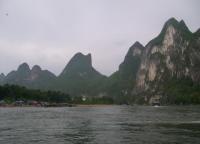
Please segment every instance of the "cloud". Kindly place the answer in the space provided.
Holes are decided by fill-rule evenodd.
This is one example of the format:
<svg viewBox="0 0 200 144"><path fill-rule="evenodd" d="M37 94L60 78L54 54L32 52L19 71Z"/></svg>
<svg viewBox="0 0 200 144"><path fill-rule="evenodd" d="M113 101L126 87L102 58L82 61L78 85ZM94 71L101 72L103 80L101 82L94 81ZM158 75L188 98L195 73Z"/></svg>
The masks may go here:
<svg viewBox="0 0 200 144"><path fill-rule="evenodd" d="M200 4L200 0L175 0L177 1L170 0L166 1L154 0L128 0L124 1L120 0L57 0L1 0L0 3L0 51L1 55L0 60L0 72L8 73L10 71L17 68L20 63L27 62L31 65L37 64L57 74L59 74L70 59L76 52L92 53L93 63L95 68L104 74L109 75L118 69L119 64L123 61L125 55L129 48L135 41L139 41L144 45L153 38L159 34L165 21L170 17L174 17L179 20L184 19L189 28L194 32L200 25L200 21L199 16L200 10L198 7ZM8 12L8 16L4 15Z"/></svg>

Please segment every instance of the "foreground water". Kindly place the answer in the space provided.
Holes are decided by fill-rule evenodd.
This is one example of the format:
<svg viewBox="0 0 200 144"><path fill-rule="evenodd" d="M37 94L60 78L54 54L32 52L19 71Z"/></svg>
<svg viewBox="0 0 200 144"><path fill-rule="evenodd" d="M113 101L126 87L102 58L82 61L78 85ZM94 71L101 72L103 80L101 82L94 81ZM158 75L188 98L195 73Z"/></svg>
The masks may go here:
<svg viewBox="0 0 200 144"><path fill-rule="evenodd" d="M121 143L134 144L167 144L171 143L178 144L200 144L200 107L196 106L176 107L177 106L162 107L140 106L93 106L95 107L88 106L84 107L77 107L55 108L0 108L0 144L74 144L86 143L97 144L116 144Z"/></svg>

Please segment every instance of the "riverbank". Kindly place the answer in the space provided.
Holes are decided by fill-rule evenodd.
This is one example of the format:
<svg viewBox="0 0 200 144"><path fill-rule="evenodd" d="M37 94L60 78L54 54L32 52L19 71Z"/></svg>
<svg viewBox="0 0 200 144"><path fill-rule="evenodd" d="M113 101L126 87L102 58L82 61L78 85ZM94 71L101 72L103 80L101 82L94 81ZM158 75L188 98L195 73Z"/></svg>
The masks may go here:
<svg viewBox="0 0 200 144"><path fill-rule="evenodd" d="M14 108L15 107L104 107L117 106L114 104L55 104L41 105L36 105L38 106L34 105L19 105L8 104L4 105L0 105L0 108L4 108L5 106L5 108L9 107L13 108L12 107Z"/></svg>
<svg viewBox="0 0 200 144"><path fill-rule="evenodd" d="M115 106L117 104L77 104L76 107L102 107Z"/></svg>
<svg viewBox="0 0 200 144"><path fill-rule="evenodd" d="M7 103L3 102L5 103L0 103L0 107L72 107L76 106L75 104L65 103L52 103L46 102L30 101L26 102L22 101L18 101L11 103Z"/></svg>

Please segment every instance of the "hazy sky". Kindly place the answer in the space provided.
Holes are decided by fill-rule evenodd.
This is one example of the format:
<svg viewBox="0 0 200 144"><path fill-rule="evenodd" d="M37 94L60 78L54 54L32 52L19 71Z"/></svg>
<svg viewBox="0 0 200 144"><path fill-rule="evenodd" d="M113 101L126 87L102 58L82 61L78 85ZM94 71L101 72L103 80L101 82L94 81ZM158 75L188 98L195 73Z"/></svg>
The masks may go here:
<svg viewBox="0 0 200 144"><path fill-rule="evenodd" d="M102 73L108 75L117 70L119 65L123 60L128 49L135 41L139 41L144 45L153 38L159 34L163 25L170 17L174 17L178 20L183 19L186 23L191 31L193 32L200 28L200 0L0 0L0 71L6 74L12 70L17 69L18 65L26 61L31 67L35 64L40 65L43 69L47 69L55 73L56 75L60 73L73 55L78 52L82 52L83 54L92 53L93 66Z"/></svg>

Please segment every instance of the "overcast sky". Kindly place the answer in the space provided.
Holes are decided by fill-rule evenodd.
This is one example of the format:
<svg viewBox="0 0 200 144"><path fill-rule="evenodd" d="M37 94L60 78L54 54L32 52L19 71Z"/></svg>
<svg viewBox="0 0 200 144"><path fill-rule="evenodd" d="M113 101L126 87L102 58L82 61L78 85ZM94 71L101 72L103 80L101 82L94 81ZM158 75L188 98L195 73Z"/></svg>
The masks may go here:
<svg viewBox="0 0 200 144"><path fill-rule="evenodd" d="M109 75L118 69L119 64L123 61L125 55L129 48L135 41L139 41L144 45L153 38L158 35L162 28L165 21L174 16L178 20L183 19L191 31L193 32L200 28L200 0L0 0L0 71L6 74L12 70L17 69L18 65L26 61L31 67L35 64L40 65L43 69L47 69L58 75L75 53L80 52L84 54L92 53L93 65L97 70L106 75Z"/></svg>

